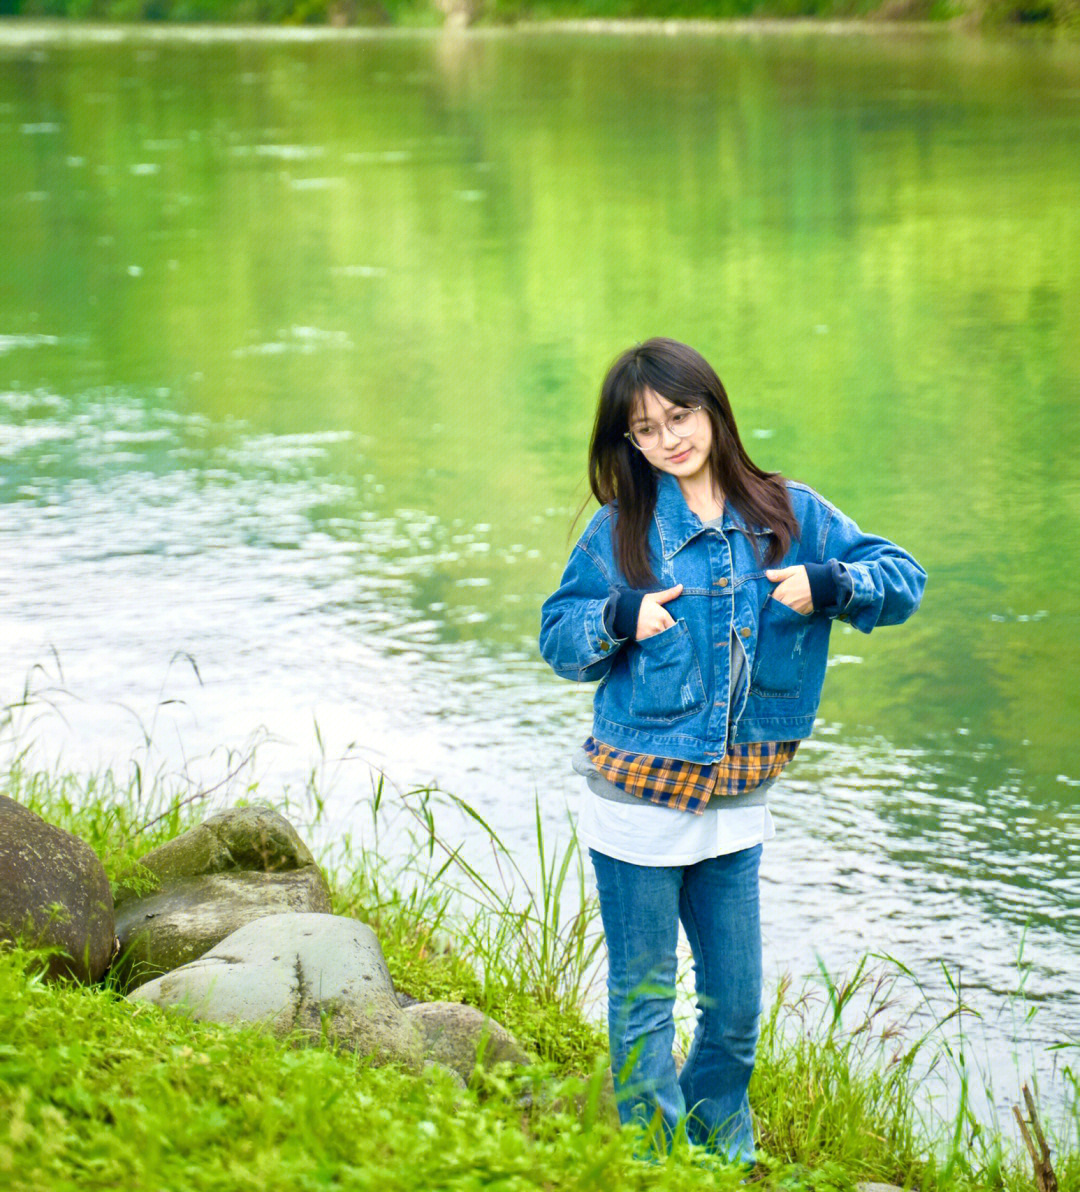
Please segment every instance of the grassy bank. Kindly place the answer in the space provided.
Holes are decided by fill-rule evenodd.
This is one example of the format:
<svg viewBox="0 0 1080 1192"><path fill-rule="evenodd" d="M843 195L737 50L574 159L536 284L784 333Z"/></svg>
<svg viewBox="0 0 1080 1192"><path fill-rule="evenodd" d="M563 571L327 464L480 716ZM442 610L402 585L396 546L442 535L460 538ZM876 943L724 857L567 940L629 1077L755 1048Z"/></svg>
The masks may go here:
<svg viewBox="0 0 1080 1192"><path fill-rule="evenodd" d="M380 779L356 810L355 835L336 833L330 880L335 911L369 921L380 935L397 988L418 998L463 1000L484 1008L511 1028L543 1061L525 1075L489 1077L464 1092L439 1074L418 1078L344 1054L298 1048L256 1032L197 1024L145 1004L136 1008L111 989L45 986L24 953L0 954L0 1180L13 1188L305 1189L736 1188L740 1175L683 1146L659 1167L636 1163L604 1097L606 1058L604 1035L581 1009L601 945L574 847L551 855L538 828L533 884L493 833L488 834L500 882L491 881L443 835L473 811L431 791L393 792ZM1027 1166L1007 1142L978 1129L961 1103L951 1123L927 1123L917 1114L913 1084L935 1036L897 1038L890 1014L895 973L888 977L861 970L845 982L828 982L819 1000L782 987L766 1016L752 1098L766 1160L760 1176L767 1187L845 1189L864 1179L934 1190L1030 1188ZM17 763L0 780L2 792L91 843L114 880L142 853L202 819L209 812L200 793L106 774L91 777L34 772ZM276 803L309 840L319 839L326 814L314 782L300 798ZM1052 1143L1061 1192L1080 1189L1079 1119ZM250 787L215 792L215 807L260 793Z"/></svg>
<svg viewBox="0 0 1080 1192"><path fill-rule="evenodd" d="M822 19L827 20L950 21L990 28L1080 29L1080 0L0 0L0 16L53 17L93 20L358 25L439 25L450 11L473 23L496 24L558 20L604 20L616 22L643 20Z"/></svg>

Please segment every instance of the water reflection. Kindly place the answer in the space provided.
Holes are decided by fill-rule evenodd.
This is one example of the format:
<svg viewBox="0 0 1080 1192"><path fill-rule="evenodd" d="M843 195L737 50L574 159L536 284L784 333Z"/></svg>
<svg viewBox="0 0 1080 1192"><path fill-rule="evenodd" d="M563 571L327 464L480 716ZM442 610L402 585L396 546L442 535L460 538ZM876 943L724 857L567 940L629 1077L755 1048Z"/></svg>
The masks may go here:
<svg viewBox="0 0 1080 1192"><path fill-rule="evenodd" d="M115 747L136 726L106 712L122 673L125 698L137 703L161 685L162 661L180 649L194 657L202 680L167 690L186 710L177 722L185 750L198 754L241 739L259 722L288 745L275 764L276 778L300 784L312 750L311 731L296 732L296 709L309 708L337 749L358 741L367 757L404 783L438 780L468 798L510 838L529 848L534 792L554 833L577 794L565 761L586 723L588 693L546 675L524 633L517 650L492 639L516 629L521 604L500 608L489 601L493 524L446 520L428 509L387 509L387 487L367 472L360 487L332 470L333 461L352 460L359 445L346 432L254 433L239 423L227 428L113 394L109 402L8 395L5 459L24 470L23 500L1 506L4 532L35 542L35 557L13 610L41 650L56 646L72 689L98 710L63 741L76 755L103 731ZM904 748L825 723L780 785L773 805L783 830L766 858L766 935L772 964L809 973L819 955L837 970L864 950L945 963L988 1008L1017 987L1016 959L1024 939L1028 958L1027 997L1054 1005L1033 1030L1044 1045L1080 1019L1068 943L1075 938L1080 816L1068 795L1052 804L1039 796L1020 767L1003 771L993 748L963 736ZM510 544L500 567L529 562L521 542ZM1 639L9 661L25 657L29 641ZM833 654L833 669L862 670L858 655ZM103 641L86 641L86 624L114 627Z"/></svg>

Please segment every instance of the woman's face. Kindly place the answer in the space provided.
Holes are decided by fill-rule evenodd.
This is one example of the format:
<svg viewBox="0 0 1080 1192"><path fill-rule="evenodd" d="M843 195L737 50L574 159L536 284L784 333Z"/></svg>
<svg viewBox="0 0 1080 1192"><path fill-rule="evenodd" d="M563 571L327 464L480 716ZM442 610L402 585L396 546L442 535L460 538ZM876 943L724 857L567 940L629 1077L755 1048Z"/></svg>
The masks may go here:
<svg viewBox="0 0 1080 1192"><path fill-rule="evenodd" d="M650 389L646 389L631 413L629 430L638 434L647 430L660 431L656 446L641 450L644 456L657 470L671 474L683 482L703 480L711 474L710 455L712 444L712 427L708 416L704 409L693 412L668 400ZM671 427L671 419L683 419L689 413L692 432L686 437L679 437Z"/></svg>

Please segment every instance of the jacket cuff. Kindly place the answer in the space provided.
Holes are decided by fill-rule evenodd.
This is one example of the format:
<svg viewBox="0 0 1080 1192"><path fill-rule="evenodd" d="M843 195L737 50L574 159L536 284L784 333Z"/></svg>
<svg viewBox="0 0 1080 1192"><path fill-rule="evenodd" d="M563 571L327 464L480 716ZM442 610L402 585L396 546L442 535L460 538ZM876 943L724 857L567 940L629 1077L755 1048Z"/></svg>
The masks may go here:
<svg viewBox="0 0 1080 1192"><path fill-rule="evenodd" d="M804 564L810 587L813 610L835 618L847 606L853 591L853 582L847 569L837 559L831 559L821 564L811 563Z"/></svg>
<svg viewBox="0 0 1080 1192"><path fill-rule="evenodd" d="M633 639L636 635L638 618L645 591L622 588L615 588L608 606L609 614L606 610L605 621L611 635L618 639Z"/></svg>

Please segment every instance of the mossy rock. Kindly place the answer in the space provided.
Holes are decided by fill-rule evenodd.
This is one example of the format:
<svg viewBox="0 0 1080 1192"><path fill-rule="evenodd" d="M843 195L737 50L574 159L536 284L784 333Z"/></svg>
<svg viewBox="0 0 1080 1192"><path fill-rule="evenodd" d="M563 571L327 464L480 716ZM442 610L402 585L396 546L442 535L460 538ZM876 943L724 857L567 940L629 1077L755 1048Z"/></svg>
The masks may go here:
<svg viewBox="0 0 1080 1192"><path fill-rule="evenodd" d="M293 913L329 913L332 908L328 885L310 851L291 824L278 812L262 804L225 810L143 856L118 882L116 926L121 952L112 970L119 984L126 990L195 960L239 928L266 915Z"/></svg>
<svg viewBox="0 0 1080 1192"><path fill-rule="evenodd" d="M0 795L0 941L21 938L26 945L59 949L50 958L46 977L51 980L67 977L86 983L99 981L113 956L115 940L113 899L104 867L92 847L73 835L49 823L26 807Z"/></svg>
<svg viewBox="0 0 1080 1192"><path fill-rule="evenodd" d="M125 884L125 874L117 882L115 897L117 906L145 893L145 878L152 874L162 886L184 879L209 874L243 871L274 873L300 869L314 864L314 857L291 824L279 813L266 805L253 805L222 811L139 858L131 885Z"/></svg>

